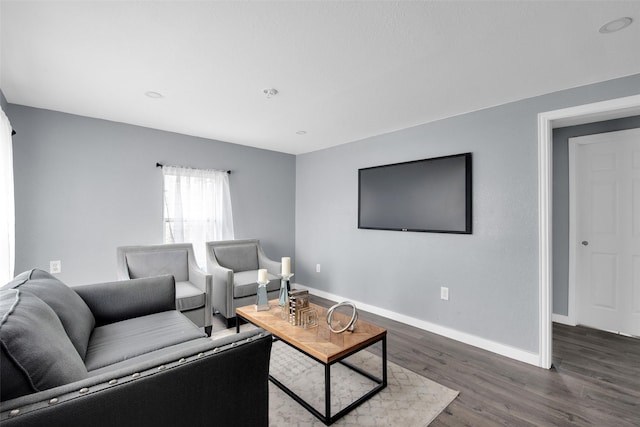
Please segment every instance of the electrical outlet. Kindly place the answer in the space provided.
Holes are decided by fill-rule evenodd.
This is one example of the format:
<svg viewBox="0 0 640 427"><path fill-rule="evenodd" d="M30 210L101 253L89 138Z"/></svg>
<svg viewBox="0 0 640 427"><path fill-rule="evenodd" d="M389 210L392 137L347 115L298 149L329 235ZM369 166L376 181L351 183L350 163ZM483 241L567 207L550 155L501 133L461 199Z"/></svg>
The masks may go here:
<svg viewBox="0 0 640 427"><path fill-rule="evenodd" d="M319 273L320 273L321 269L321 265L320 264L316 264L316 272Z"/></svg>
<svg viewBox="0 0 640 427"><path fill-rule="evenodd" d="M59 260L54 260L50 261L50 273L53 274L57 274L61 273L61 261Z"/></svg>
<svg viewBox="0 0 640 427"><path fill-rule="evenodd" d="M440 296L442 300L449 300L449 288L447 287L441 287Z"/></svg>

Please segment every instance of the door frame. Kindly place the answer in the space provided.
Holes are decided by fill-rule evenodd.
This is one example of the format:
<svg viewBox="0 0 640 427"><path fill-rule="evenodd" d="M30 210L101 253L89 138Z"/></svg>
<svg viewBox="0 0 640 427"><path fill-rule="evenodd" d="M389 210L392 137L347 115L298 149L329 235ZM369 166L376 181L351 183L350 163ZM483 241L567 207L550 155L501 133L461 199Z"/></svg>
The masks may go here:
<svg viewBox="0 0 640 427"><path fill-rule="evenodd" d="M568 165L569 173L569 256L568 260L569 264L568 275L568 303L567 320L569 324L575 326L577 321L576 310L576 297L577 251L576 245L577 227L577 197L576 193L577 187L577 158L578 146L580 143L573 141L569 137L568 145L569 161Z"/></svg>
<svg viewBox="0 0 640 427"><path fill-rule="evenodd" d="M538 113L538 249L539 295L539 357L538 366L550 370L552 363L552 242L552 187L553 183L552 166L552 151L553 137L552 132L554 128L614 119L632 116L640 114L640 95L626 97L556 110Z"/></svg>

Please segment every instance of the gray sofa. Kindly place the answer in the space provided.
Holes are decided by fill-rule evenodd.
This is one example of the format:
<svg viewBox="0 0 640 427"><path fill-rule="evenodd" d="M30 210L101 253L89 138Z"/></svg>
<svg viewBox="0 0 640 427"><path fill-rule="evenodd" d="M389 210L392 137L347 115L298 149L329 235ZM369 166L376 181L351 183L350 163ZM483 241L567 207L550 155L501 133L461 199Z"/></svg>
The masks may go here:
<svg viewBox="0 0 640 427"><path fill-rule="evenodd" d="M268 426L268 369L272 336L260 329L213 340L175 308L175 286L173 275L74 287L69 287L44 271L31 269L0 289L0 424L4 426L142 426L177 425L196 426Z"/></svg>
<svg viewBox="0 0 640 427"><path fill-rule="evenodd" d="M212 305L226 320L228 327L235 323L235 308L256 303L258 286L257 282L259 269L267 269L268 275L267 293L269 299L278 298L281 283L279 276L281 269L281 263L268 258L262 249L258 239L245 239L241 240L214 241L206 243L208 273L212 275Z"/></svg>

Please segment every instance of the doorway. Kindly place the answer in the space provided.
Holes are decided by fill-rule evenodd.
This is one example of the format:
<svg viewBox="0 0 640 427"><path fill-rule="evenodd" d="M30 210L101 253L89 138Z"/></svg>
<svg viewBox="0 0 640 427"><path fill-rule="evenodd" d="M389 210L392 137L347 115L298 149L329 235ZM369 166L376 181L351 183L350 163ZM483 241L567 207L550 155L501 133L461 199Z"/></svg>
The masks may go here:
<svg viewBox="0 0 640 427"><path fill-rule="evenodd" d="M576 296L570 299L576 306L569 308L575 318L575 323L603 330L627 335L640 336L640 129L635 129L569 138L570 199L570 276L569 292L574 291Z"/></svg>
<svg viewBox="0 0 640 427"><path fill-rule="evenodd" d="M540 113L538 117L538 165L539 235L538 241L539 255L538 259L539 281L539 343L538 366L547 369L551 368L552 358L552 240L552 146L553 140L552 131L554 127L568 126L605 120L632 116L640 114L640 94L627 97L585 105Z"/></svg>

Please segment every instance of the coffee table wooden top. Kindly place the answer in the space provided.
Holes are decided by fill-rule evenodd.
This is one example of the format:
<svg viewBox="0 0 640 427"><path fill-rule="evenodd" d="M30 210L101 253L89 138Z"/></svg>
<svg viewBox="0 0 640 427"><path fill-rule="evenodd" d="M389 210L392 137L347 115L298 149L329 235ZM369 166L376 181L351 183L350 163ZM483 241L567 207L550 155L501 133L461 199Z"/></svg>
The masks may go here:
<svg viewBox="0 0 640 427"><path fill-rule="evenodd" d="M318 326L310 329L291 325L287 319L282 319L281 314L282 308L278 306L278 299L269 301L270 311L255 311L255 304L237 308L236 313L243 318L260 327L270 332L274 335L326 364L332 363L351 353L363 348L385 336L387 331L385 329L361 320L356 321L354 332L334 333L329 330L326 320L327 309L315 304L310 304L318 313ZM336 311L333 316L334 325L340 319L345 324L349 321L350 317Z"/></svg>

